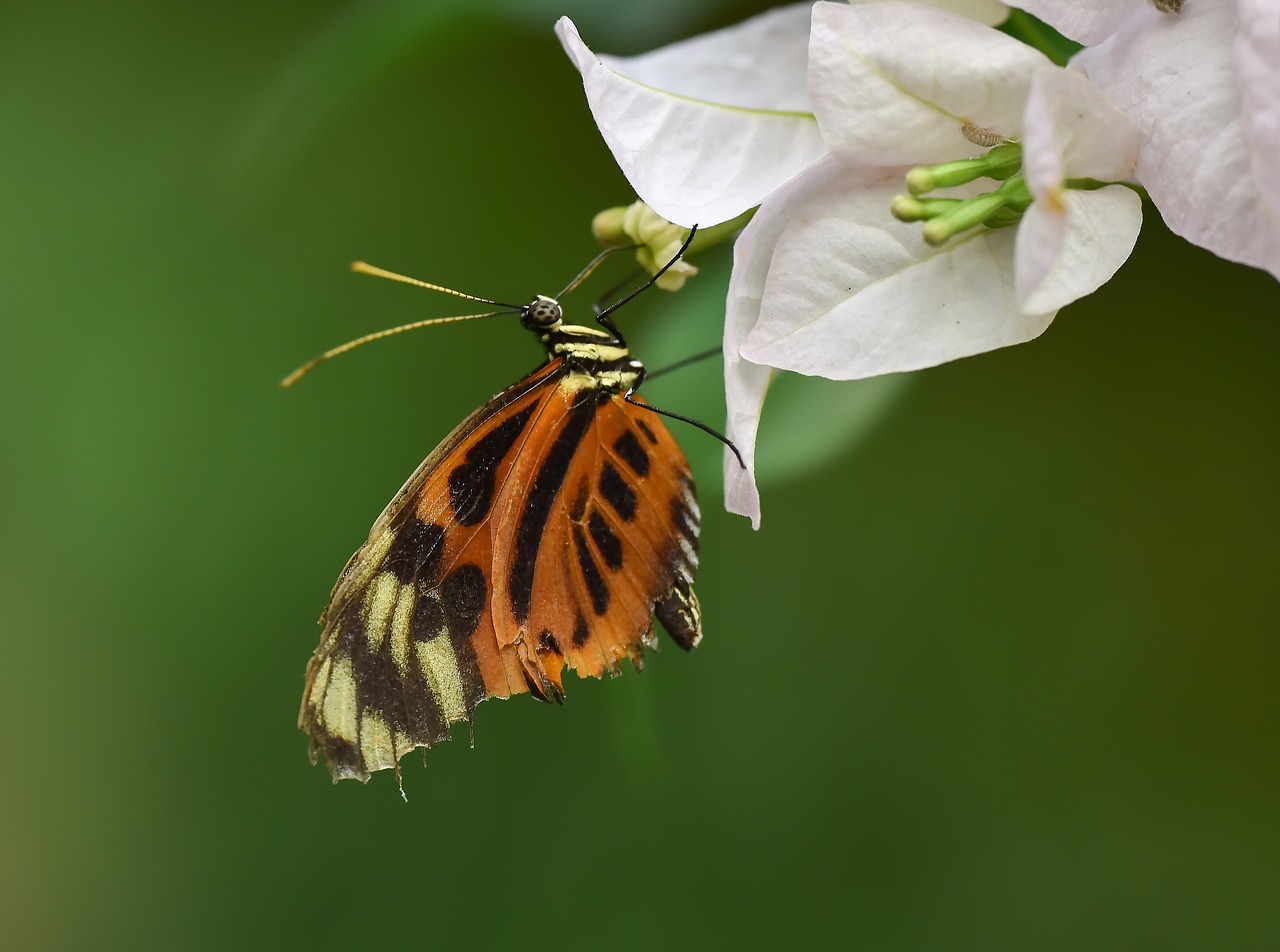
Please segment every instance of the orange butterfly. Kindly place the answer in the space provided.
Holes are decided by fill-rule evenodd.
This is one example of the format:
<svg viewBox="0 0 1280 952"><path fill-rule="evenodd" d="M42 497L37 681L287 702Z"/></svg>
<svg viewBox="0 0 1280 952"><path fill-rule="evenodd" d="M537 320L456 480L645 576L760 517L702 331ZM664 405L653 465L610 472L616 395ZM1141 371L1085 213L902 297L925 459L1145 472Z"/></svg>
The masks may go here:
<svg viewBox="0 0 1280 952"><path fill-rule="evenodd" d="M334 779L368 779L372 770L395 768L403 754L449 740L451 723L467 720L480 700L529 692L543 701L563 701L563 668L585 675L619 674L624 658L641 668L644 646L656 646L651 622L655 614L678 646L690 650L701 640L699 604L691 588L698 562L699 510L687 461L654 409L633 395L645 375L608 314L654 282L666 269L596 317L599 327L565 324L558 301L542 295L513 310L547 350L548 361L469 415L422 463L382 514L340 575L322 617L323 635L308 665L298 726L309 735L312 763L322 750ZM320 361L370 339L436 321L424 321L357 340L318 358L285 379L287 386ZM356 269L439 290L448 290L357 263ZM571 290L589 274L603 254L565 290Z"/></svg>

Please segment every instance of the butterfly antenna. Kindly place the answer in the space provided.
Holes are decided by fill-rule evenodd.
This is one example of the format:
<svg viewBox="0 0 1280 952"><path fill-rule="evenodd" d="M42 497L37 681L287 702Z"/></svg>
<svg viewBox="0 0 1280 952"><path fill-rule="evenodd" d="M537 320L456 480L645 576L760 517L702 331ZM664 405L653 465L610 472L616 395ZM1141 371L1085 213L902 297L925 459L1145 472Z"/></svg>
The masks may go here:
<svg viewBox="0 0 1280 952"><path fill-rule="evenodd" d="M593 258L566 287L557 294L554 298L559 299L574 290L584 281L611 255L621 251L632 250L639 245L622 245L608 248L602 251Z"/></svg>
<svg viewBox="0 0 1280 952"><path fill-rule="evenodd" d="M393 272L374 266L362 261L354 261L350 266L352 271L383 278L447 294L461 298L506 309L519 310L520 305L514 305L483 298Z"/></svg>
<svg viewBox="0 0 1280 952"><path fill-rule="evenodd" d="M282 388L289 388L321 363L370 342L407 331L433 325L477 319L516 312L520 309L507 309L498 311L467 315L461 315L424 320L379 331L358 338L331 349L304 364L292 372L279 383Z"/></svg>
<svg viewBox="0 0 1280 952"><path fill-rule="evenodd" d="M477 319L509 313L518 313L523 309L519 306L505 304L461 292L372 266L358 260L351 265L353 271L384 278L448 294L465 299L496 306L501 310L480 313L428 319L374 332L350 341L329 350L294 370L279 383L282 388L289 388L321 363L370 342L407 331L433 325Z"/></svg>

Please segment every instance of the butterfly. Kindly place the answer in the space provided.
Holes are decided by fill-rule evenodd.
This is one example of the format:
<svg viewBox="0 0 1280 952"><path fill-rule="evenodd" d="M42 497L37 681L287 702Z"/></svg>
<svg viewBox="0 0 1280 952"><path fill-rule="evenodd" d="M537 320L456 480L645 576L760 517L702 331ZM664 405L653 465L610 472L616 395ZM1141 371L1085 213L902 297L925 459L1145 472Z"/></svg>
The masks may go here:
<svg viewBox="0 0 1280 952"><path fill-rule="evenodd" d="M312 764L322 752L333 778L368 780L372 771L398 767L402 755L449 740L451 723L467 721L480 701L528 692L542 701L564 701L563 670L596 677L619 674L624 659L641 669L645 647L656 647L654 616L680 648L691 650L702 638L699 602L692 589L698 562L700 515L691 468L659 415L704 424L652 407L634 394L645 374L609 315L659 278L666 269L597 316L595 326L567 324L557 299L538 294L528 305L509 307L546 350L546 361L472 413L427 457L392 500L341 573L321 618L323 633L307 669L298 726L309 735ZM322 359L395 330L373 334L327 353L285 379L288 386ZM360 270L496 304L357 263ZM602 254L560 296L572 289L596 266Z"/></svg>

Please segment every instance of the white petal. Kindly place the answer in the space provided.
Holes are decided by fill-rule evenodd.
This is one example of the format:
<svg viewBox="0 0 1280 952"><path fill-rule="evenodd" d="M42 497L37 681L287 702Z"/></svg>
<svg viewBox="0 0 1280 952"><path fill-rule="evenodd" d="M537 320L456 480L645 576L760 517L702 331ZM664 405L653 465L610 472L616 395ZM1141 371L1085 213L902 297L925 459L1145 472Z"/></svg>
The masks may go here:
<svg viewBox="0 0 1280 952"><path fill-rule="evenodd" d="M805 189L784 189L770 202L771 212L789 222L774 246L757 322L739 353L753 362L835 379L853 379L926 367L1035 338L1048 326L1054 314L1026 315L1017 308L1013 290L1013 229L969 231L937 249L923 243L919 226L897 222L888 212L889 201L900 186L901 168L882 170L848 168L833 160L824 160L805 173Z"/></svg>
<svg viewBox="0 0 1280 952"><path fill-rule="evenodd" d="M724 471L725 505L728 511L750 518L754 529L759 529L761 517L759 493L755 481L755 448L761 411L773 372L772 368L751 363L737 353L745 335L744 326L758 313L759 301L744 297L742 287L736 288L731 280L728 299L724 351L724 364L727 414L726 435L742 453L744 467L726 447L723 463Z"/></svg>
<svg viewBox="0 0 1280 952"><path fill-rule="evenodd" d="M565 49L582 74L589 106L604 138L635 192L662 216L678 224L707 226L731 219L751 207L826 151L814 119L808 109L804 88L808 18L807 4L770 12L739 25L631 59L599 58L583 44L571 20L563 17L555 27Z"/></svg>
<svg viewBox="0 0 1280 952"><path fill-rule="evenodd" d="M1165 15L1153 10L1139 14L1103 44L1084 50L1074 60L1136 126L1143 140L1136 174L1173 231L1223 257L1263 268L1280 277L1280 222L1271 211L1261 183L1278 174L1264 150L1256 154L1254 119L1245 115L1235 57L1237 23L1235 0L1188 0L1178 15ZM1261 97L1273 111L1279 90L1255 87L1250 82L1250 103ZM1275 62L1262 71L1262 83L1274 82ZM1263 4L1265 14L1274 28L1275 6Z"/></svg>
<svg viewBox="0 0 1280 952"><path fill-rule="evenodd" d="M1079 72L1046 66L1034 75L1026 105L1023 136L1024 172L1029 186L1037 198L1043 198L1047 191L1056 191L1063 179L1088 177L1106 181L1124 181L1132 179L1138 158L1139 140L1137 129Z"/></svg>
<svg viewBox="0 0 1280 952"><path fill-rule="evenodd" d="M1026 313L1052 312L1091 292L1110 279L1131 252L1141 225L1141 201L1133 191L1120 185L1089 192L1064 188L1064 179L1090 177L1106 180L1130 180L1138 155L1138 132L1081 73L1049 66L1034 75L1024 121L1024 175L1036 200L1017 227L1015 284L1018 306Z"/></svg>
<svg viewBox="0 0 1280 952"><path fill-rule="evenodd" d="M1092 292L1110 279L1131 253L1142 224L1141 200L1134 191L1120 184L1093 191L1066 190L1053 201L1036 201L1027 211L1017 229L1015 281L1018 305L1026 313L1051 313Z"/></svg>
<svg viewBox="0 0 1280 952"><path fill-rule="evenodd" d="M913 4L877 4L862 7L821 1L814 6L808 89L826 144L850 164L900 165L950 160L975 154L979 150L962 135L966 121L1011 139L1020 136L1023 109L1032 73L1050 62L1043 54L997 31L946 12Z"/></svg>
<svg viewBox="0 0 1280 952"><path fill-rule="evenodd" d="M832 161L829 157L816 163L769 199L759 210L734 243L734 261L727 294L723 352L727 416L725 434L737 446L745 464L745 470L727 448L724 454L725 503L727 511L750 517L753 527L759 529L761 516L759 495L755 480L755 447L762 408L773 370L769 367L749 362L738 351L757 321L774 246L787 223L787 195L806 192L811 186L820 191L827 181L821 171Z"/></svg>
<svg viewBox="0 0 1280 952"><path fill-rule="evenodd" d="M1238 7L1240 30L1235 45L1243 107L1244 134L1252 154L1253 175L1274 222L1280 222L1280 7L1272 0L1239 0Z"/></svg>
<svg viewBox="0 0 1280 952"><path fill-rule="evenodd" d="M806 83L810 4L802 3L776 9L724 29L707 33L633 57L599 56L604 65L634 81L681 97L748 109L809 112Z"/></svg>
<svg viewBox="0 0 1280 952"><path fill-rule="evenodd" d="M1061 0L1019 0L1017 6L1042 20L1067 37L1085 45L1098 44L1122 27L1125 21L1144 8L1150 8L1149 0L1072 0L1068 3Z"/></svg>

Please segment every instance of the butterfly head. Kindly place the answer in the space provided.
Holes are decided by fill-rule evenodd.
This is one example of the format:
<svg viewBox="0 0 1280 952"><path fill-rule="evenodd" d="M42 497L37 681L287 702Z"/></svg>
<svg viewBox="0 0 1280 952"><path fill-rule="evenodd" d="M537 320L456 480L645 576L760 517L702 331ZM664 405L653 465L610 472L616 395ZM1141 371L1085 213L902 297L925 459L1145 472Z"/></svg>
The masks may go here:
<svg viewBox="0 0 1280 952"><path fill-rule="evenodd" d="M520 312L522 325L531 330L541 334L556 330L560 327L563 321L562 308L554 298L539 294L527 305L521 308Z"/></svg>

